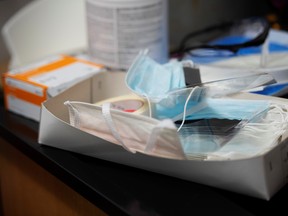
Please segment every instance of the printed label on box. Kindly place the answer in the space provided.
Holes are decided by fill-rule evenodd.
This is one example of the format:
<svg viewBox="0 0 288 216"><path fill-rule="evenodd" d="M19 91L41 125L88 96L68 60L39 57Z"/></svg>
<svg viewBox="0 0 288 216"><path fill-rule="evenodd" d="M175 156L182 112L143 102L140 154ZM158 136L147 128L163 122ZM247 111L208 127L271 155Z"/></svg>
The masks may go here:
<svg viewBox="0 0 288 216"><path fill-rule="evenodd" d="M5 97L5 107L9 110L35 120L39 120L39 115L42 102L62 92L73 85L103 70L103 66L83 59L79 59L71 56L58 55L53 57L50 57L41 61L18 68L12 70L3 74L3 85Z"/></svg>

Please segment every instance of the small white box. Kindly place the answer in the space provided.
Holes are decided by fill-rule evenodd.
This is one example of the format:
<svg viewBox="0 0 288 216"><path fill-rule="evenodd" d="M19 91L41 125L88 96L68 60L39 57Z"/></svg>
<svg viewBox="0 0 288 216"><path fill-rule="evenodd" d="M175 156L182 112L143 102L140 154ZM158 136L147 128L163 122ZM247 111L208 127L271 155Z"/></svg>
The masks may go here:
<svg viewBox="0 0 288 216"><path fill-rule="evenodd" d="M3 84L5 104L6 109L18 114L34 120L39 121L40 117L40 113L41 103L46 100L57 95L68 88L84 79L88 78L102 70L104 66L70 56L61 55L57 55L29 65L14 69L3 74Z"/></svg>
<svg viewBox="0 0 288 216"><path fill-rule="evenodd" d="M155 157L138 153L134 154L127 151L119 145L112 144L105 140L82 131L70 125L68 110L64 103L66 100L75 101L80 101L89 103L129 93L124 81L125 73L119 72L102 72L72 87L55 97L48 100L42 104L39 138L39 143L109 161L143 169L199 183L263 199L268 200L287 183L288 177L288 145L287 134L284 134L278 144L273 145L270 151L257 156L245 159L218 161L179 160ZM268 96L264 96L249 94L240 94L240 98L265 98ZM280 100L280 99L272 97L267 97L271 100ZM288 102L284 98L283 102Z"/></svg>

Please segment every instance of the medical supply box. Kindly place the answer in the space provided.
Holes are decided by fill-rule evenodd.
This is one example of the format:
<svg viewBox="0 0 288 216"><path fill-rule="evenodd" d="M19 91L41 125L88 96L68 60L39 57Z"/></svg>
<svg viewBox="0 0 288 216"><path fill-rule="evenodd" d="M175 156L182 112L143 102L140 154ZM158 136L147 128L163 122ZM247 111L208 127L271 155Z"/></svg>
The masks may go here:
<svg viewBox="0 0 288 216"><path fill-rule="evenodd" d="M94 103L109 98L117 97L129 93L129 89L125 85L125 72L111 72L105 71L98 74L77 84L58 95L42 103L40 126L38 141L40 145L45 145L105 160L130 166L187 180L259 198L268 200L288 182L288 150L287 133L283 134L280 139L271 144L270 148L262 154L241 159L225 160L181 160L156 157L140 153L131 153L119 145L116 145L98 137L71 126L67 106L63 105L65 101L80 101L90 103ZM250 99L267 98L270 100L280 100L287 104L287 100L274 97L245 93L240 93L234 97Z"/></svg>
<svg viewBox="0 0 288 216"><path fill-rule="evenodd" d="M8 110L39 122L40 115L41 103L49 98L53 97L75 84L95 74L104 69L103 66L75 57L64 55L57 55L42 60L19 68L13 69L3 74L3 85L5 101L5 106Z"/></svg>

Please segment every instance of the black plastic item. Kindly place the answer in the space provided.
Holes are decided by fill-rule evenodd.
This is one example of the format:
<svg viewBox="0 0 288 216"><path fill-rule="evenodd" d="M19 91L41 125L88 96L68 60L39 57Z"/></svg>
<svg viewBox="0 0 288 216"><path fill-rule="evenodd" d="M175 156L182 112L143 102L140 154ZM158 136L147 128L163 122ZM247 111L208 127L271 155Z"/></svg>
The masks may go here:
<svg viewBox="0 0 288 216"><path fill-rule="evenodd" d="M195 67L194 68L192 67L184 67L184 74L185 78L186 86L192 86L197 85L202 83L201 78L200 72L199 68Z"/></svg>
<svg viewBox="0 0 288 216"><path fill-rule="evenodd" d="M189 132L192 133L204 134L225 135L230 135L230 134L235 132L239 127L240 120L220 119L212 118L214 119L210 119L190 120L186 120L182 128L189 128ZM176 125L180 125L182 121L176 121L175 123Z"/></svg>

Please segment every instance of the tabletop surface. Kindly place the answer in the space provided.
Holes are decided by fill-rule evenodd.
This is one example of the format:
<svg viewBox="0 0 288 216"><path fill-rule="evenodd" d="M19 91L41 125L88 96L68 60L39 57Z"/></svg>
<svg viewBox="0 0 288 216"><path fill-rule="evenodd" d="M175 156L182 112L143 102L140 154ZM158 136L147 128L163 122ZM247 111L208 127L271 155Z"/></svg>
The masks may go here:
<svg viewBox="0 0 288 216"><path fill-rule="evenodd" d="M283 187L270 201L267 201L195 183L118 164L62 150L47 146L39 145L37 141L39 124L36 122L6 111L3 104L3 98L1 98L0 107L0 136L5 139L15 147L58 178L88 200L104 211L109 215L135 215L139 216L182 215L241 215L245 216L260 215L283 215L286 210L286 205L288 198L288 186Z"/></svg>

